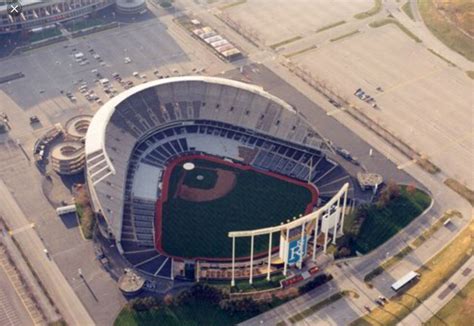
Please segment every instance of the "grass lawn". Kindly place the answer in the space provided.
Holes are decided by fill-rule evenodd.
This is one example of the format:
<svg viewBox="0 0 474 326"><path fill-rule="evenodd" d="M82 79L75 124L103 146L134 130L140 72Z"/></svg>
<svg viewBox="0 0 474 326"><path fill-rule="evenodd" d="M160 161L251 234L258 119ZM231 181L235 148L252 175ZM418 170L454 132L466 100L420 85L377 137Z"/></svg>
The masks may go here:
<svg viewBox="0 0 474 326"><path fill-rule="evenodd" d="M460 268L472 255L474 244L472 240L472 235L474 231L474 222L471 222L456 238L417 271L421 275L419 281L406 291L395 296L385 305L383 309L378 308L374 309L371 313L351 323L351 325L395 325L417 307L438 289L441 285L446 283L450 276Z"/></svg>
<svg viewBox="0 0 474 326"><path fill-rule="evenodd" d="M179 170L175 168L172 173L169 184L168 199L163 205L162 232L162 247L169 254L185 257L230 257L232 244L227 232L233 231L248 230L277 225L286 220L304 213L308 204L312 201L311 191L306 187L282 180L259 172L232 167L215 162L200 159L193 161L197 167L215 167L232 170L236 175L235 187L225 196L208 202L193 202L173 197L179 178ZM236 239L236 256L248 256L250 252L250 238ZM268 236L255 237L255 253L261 252L268 249ZM279 237L273 236L273 246L278 245Z"/></svg>
<svg viewBox="0 0 474 326"><path fill-rule="evenodd" d="M355 240L355 249L364 254L376 248L385 242L406 226L417 217L430 205L431 199L427 194L417 189L412 193L407 192L406 187L401 187L400 192L400 196L391 200L385 207L380 208L375 205L370 206L367 210L367 215Z"/></svg>
<svg viewBox="0 0 474 326"><path fill-rule="evenodd" d="M457 28L455 24L451 24L436 8L433 0L418 0L418 8L425 24L436 37L446 45L466 58L471 61L474 61L474 42L468 36L464 34ZM458 12L467 15L467 9L464 9ZM461 1L455 1L451 4L454 6L461 3ZM469 22L469 17L465 17L466 24ZM450 2L445 2L445 5L450 5Z"/></svg>
<svg viewBox="0 0 474 326"><path fill-rule="evenodd" d="M470 279L472 280L448 302L437 314L424 324L426 326L450 325L463 326L471 326L474 319L474 279Z"/></svg>
<svg viewBox="0 0 474 326"><path fill-rule="evenodd" d="M125 309L122 310L115 321L114 326L157 326L161 325L174 326L190 326L213 325L217 326L224 325L233 325L251 317L244 315L231 315L217 308L217 306L209 303L204 300L195 300L192 304L170 308L163 308L142 312L136 312Z"/></svg>

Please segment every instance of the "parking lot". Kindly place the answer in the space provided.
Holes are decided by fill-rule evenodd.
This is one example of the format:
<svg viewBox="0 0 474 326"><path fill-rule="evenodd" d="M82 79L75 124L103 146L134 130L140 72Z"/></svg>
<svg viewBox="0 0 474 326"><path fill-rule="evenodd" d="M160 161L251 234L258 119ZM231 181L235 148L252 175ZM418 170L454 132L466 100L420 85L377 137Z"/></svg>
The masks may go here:
<svg viewBox="0 0 474 326"><path fill-rule="evenodd" d="M474 183L471 166L465 164L456 158L461 156L471 163L474 158L472 150L474 146L472 125L473 103L472 91L473 83L462 70L452 66L431 53L419 43L415 42L394 25L388 25L378 28L370 28L362 32L342 40L328 44L321 48L292 58L294 62L305 67L316 78L324 82L334 90L354 104L365 108L370 115L423 153L431 157L435 164L450 172L452 176L472 187ZM353 93L359 88L375 99L378 109L374 109L356 97Z"/></svg>
<svg viewBox="0 0 474 326"><path fill-rule="evenodd" d="M255 31L265 44L269 46L299 36L304 37L310 34L314 34L316 30L325 26L344 20L351 19L353 15L370 9L373 5L373 0L354 0L350 1L344 0L322 1L292 0L294 1L277 0L269 1L249 0L244 3L225 9L225 13L233 20L240 23L248 29Z"/></svg>
<svg viewBox="0 0 474 326"><path fill-rule="evenodd" d="M133 79L134 84L155 78L188 74L210 73L224 70L227 64L219 59L202 45L198 44L168 17L163 17L162 20L148 20L70 40L32 51L0 61L0 71L5 75L23 71L25 77L0 85L1 89L23 110L39 109L38 115L53 123L68 109L88 111L97 109L100 105L88 102L84 96L78 96L80 85L87 85L88 89L98 86L97 70L103 78L112 79L112 74L117 73L124 79ZM102 92L99 97L104 102L109 98ZM73 101L67 98L67 93L75 94ZM124 90L116 83L117 91ZM138 72L138 79L131 74Z"/></svg>

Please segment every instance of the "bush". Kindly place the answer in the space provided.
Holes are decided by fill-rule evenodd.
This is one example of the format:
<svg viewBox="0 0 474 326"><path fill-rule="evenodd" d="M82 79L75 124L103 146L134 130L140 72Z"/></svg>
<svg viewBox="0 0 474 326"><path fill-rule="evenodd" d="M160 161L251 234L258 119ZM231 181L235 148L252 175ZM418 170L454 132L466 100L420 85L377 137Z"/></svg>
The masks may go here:
<svg viewBox="0 0 474 326"><path fill-rule="evenodd" d="M160 6L164 8L168 8L172 7L172 3L169 1L165 0L160 2Z"/></svg>
<svg viewBox="0 0 474 326"><path fill-rule="evenodd" d="M231 314L231 315L238 314L255 314L255 315L260 313L260 305L253 299L249 297L244 297L246 298L227 299L220 301L219 306L221 309Z"/></svg>
<svg viewBox="0 0 474 326"><path fill-rule="evenodd" d="M198 283L192 287L188 290L181 293L176 299L176 305L185 305L194 301L195 300L203 300L216 305L225 297L224 293L219 289L215 287L200 283Z"/></svg>
<svg viewBox="0 0 474 326"><path fill-rule="evenodd" d="M128 302L128 305L129 309L136 311L147 311L153 308L158 308L160 304L160 303L155 297L147 296L149 297L137 298L133 299Z"/></svg>
<svg viewBox="0 0 474 326"><path fill-rule="evenodd" d="M387 185L382 191L377 202L377 207L381 208L385 207L390 201L400 196L400 186L392 180L390 180L387 184Z"/></svg>
<svg viewBox="0 0 474 326"><path fill-rule="evenodd" d="M333 278L331 274L323 274L315 277L314 279L299 287L299 294L304 294L329 281Z"/></svg>

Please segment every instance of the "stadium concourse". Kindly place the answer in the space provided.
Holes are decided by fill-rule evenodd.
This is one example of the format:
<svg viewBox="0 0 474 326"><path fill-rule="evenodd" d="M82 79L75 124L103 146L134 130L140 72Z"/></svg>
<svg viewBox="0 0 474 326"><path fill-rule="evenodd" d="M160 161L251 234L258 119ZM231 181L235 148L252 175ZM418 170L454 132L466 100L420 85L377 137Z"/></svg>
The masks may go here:
<svg viewBox="0 0 474 326"><path fill-rule="evenodd" d="M101 227L107 230L108 236L115 239L118 248L133 269L150 279L156 277L172 279L176 276L194 278L185 274L185 264L157 250L155 244L155 206L162 194L162 178L169 162L186 155L206 155L250 166L257 170L271 172L315 185L319 192L319 205L325 203L347 183L350 187L348 195L350 201L357 200L359 190L353 186L355 179L333 160L330 144L287 103L256 86L221 78L189 76L163 79L139 85L120 94L104 105L95 115L88 130L85 147L87 176L93 207L100 217ZM239 267L238 275L248 275L249 264L244 262ZM229 279L228 273L209 273L217 278Z"/></svg>

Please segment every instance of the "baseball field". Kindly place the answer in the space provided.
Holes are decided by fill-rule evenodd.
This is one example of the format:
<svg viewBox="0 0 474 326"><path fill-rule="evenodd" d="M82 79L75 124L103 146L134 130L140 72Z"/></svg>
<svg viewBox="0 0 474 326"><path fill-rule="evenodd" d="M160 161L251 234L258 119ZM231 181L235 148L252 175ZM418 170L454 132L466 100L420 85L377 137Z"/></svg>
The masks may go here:
<svg viewBox="0 0 474 326"><path fill-rule="evenodd" d="M269 172L257 171L251 167L222 160L214 157L204 156L191 156L178 159L170 164L165 171L163 179L162 194L157 204L156 243L158 250L177 257L192 258L224 259L231 257L232 243L227 234L231 231L248 230L278 225L282 222L309 211L317 200L318 194L316 189L308 184ZM236 257L245 257L250 255L250 239L236 239ZM268 236L255 237L255 253L262 252L268 249ZM183 168L183 163L192 163L195 167L189 171ZM273 247L279 244L279 235L274 235Z"/></svg>

